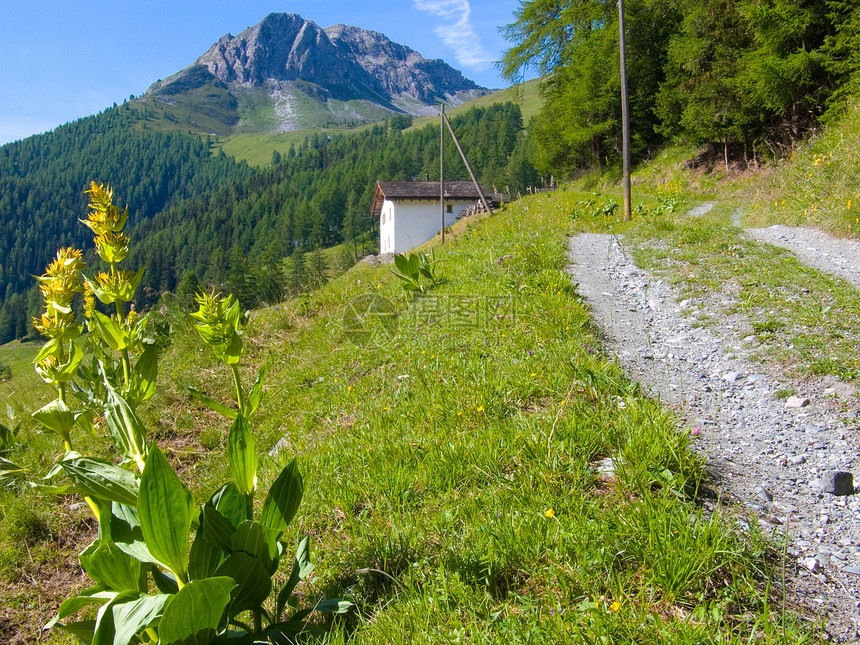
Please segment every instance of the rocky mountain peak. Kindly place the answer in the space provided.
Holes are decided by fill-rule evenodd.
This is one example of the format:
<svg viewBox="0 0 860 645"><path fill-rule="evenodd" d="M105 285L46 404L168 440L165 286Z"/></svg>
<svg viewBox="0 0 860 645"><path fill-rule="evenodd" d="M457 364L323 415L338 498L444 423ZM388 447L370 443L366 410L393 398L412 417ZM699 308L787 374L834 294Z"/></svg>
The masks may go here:
<svg viewBox="0 0 860 645"><path fill-rule="evenodd" d="M341 24L324 29L296 14L272 12L260 22L235 36L227 34L216 42L188 68L152 86L147 93L172 105L182 104L199 113L228 115L218 118L246 131L282 131L310 126L313 122L357 122L380 119L395 113L430 114L435 112L435 99L443 99L454 106L489 92L440 60L428 60L410 48L392 41L381 33ZM314 105L312 118L299 113L307 103L303 97L309 97ZM269 101L272 107L271 117L260 112L261 101Z"/></svg>
<svg viewBox="0 0 860 645"><path fill-rule="evenodd" d="M224 82L257 85L269 79L280 81L317 78L324 83L334 79L339 62L339 54L323 30L311 21L305 20L296 14L272 13L256 25L245 30L237 36L225 35L197 60L197 64L205 65L212 74Z"/></svg>

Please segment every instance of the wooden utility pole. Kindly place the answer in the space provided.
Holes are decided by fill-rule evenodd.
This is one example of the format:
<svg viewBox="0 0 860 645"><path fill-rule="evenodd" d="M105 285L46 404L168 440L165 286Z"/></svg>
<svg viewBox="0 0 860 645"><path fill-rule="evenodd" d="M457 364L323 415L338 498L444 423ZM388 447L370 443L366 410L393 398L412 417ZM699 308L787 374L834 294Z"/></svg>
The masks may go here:
<svg viewBox="0 0 860 645"><path fill-rule="evenodd" d="M493 213L480 185L465 155L447 116L445 116L443 111L443 117L445 124L446 124L463 162L467 169L482 203L488 214L492 215Z"/></svg>
<svg viewBox="0 0 860 645"><path fill-rule="evenodd" d="M445 107L445 103L440 103L440 226L441 240L444 244L445 238L445 198L444 175L444 129L445 115L444 111Z"/></svg>
<svg viewBox="0 0 860 645"><path fill-rule="evenodd" d="M630 143L629 120L629 107L626 64L626 44L624 18L624 0L618 0L620 43L620 67L622 102L622 128L624 207L624 220L628 221L632 218L631 201L630 166Z"/></svg>

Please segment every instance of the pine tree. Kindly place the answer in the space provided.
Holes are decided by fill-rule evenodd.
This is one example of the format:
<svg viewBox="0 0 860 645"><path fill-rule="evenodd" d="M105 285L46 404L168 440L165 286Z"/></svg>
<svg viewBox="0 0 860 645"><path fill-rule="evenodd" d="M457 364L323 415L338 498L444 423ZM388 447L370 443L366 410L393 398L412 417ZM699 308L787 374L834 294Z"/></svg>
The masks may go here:
<svg viewBox="0 0 860 645"><path fill-rule="evenodd" d="M307 290L308 284L308 278L306 262L306 253L303 247L299 245L290 256L287 279L288 289L291 295L295 296Z"/></svg>

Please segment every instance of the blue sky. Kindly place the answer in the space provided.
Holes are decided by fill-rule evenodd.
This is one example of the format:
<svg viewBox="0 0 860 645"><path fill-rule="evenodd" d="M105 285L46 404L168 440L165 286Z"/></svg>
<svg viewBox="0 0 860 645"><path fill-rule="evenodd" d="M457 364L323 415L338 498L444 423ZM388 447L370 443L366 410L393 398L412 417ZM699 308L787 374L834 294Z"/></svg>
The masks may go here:
<svg viewBox="0 0 860 645"><path fill-rule="evenodd" d="M0 25L2 66L0 73L0 144L19 139L99 111L132 95L142 94L153 81L170 75L189 65L225 33L237 34L272 12L296 13L322 27L343 23L384 33L389 38L415 50L427 58L441 58L483 86L494 88L507 86L492 64L509 45L500 34L497 27L511 23L520 0L385 0L377 2L358 0L292 0L279 2L266 0L87 0L3 0Z"/></svg>

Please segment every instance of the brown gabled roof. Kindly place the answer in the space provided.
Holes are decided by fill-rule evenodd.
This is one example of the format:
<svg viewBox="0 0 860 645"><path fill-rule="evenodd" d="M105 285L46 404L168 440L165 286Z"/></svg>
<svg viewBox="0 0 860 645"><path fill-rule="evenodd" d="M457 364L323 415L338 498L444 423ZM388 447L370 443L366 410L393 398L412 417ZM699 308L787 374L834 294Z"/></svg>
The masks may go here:
<svg viewBox="0 0 860 645"><path fill-rule="evenodd" d="M372 216L380 216L382 204L385 199L394 200L438 200L440 196L440 189L439 182L433 181L377 181L372 207ZM480 196L473 182L458 180L456 181L445 181L445 196L454 199L480 201ZM485 196L490 196L487 190L481 185Z"/></svg>

